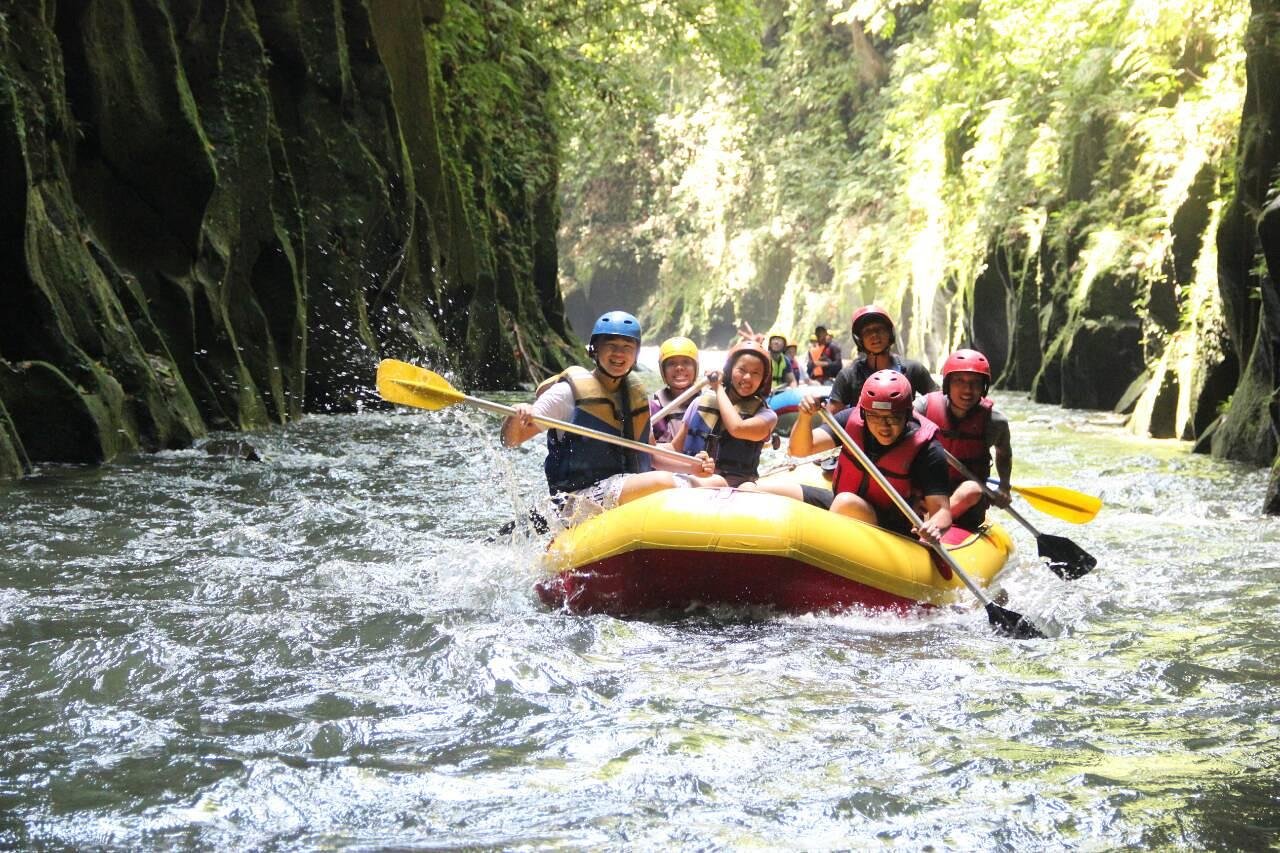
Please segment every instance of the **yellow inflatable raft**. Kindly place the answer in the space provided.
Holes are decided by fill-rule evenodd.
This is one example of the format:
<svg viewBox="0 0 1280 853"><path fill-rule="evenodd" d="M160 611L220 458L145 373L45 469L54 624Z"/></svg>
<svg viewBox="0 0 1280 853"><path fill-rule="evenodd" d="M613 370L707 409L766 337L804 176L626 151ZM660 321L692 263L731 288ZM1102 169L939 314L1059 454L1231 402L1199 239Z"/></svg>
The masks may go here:
<svg viewBox="0 0 1280 853"><path fill-rule="evenodd" d="M685 609L701 605L769 605L786 612L824 611L860 607L901 611L974 600L957 577L918 541L784 497L729 489L671 489L650 495L590 519L560 534L551 543L542 565L547 576L536 587L544 602L576 612L602 612L621 615L664 609ZM975 534L954 527L945 541L951 554L979 585L986 585L1003 568L1014 547L1005 530L992 523Z"/></svg>

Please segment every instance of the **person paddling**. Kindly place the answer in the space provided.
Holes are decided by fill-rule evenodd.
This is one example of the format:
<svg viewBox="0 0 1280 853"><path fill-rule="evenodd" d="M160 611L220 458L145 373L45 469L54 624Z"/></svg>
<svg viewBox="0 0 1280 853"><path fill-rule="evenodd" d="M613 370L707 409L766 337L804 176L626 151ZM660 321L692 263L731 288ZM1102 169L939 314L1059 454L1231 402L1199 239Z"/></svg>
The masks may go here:
<svg viewBox="0 0 1280 853"><path fill-rule="evenodd" d="M798 383L798 376L793 367L791 359L786 352L787 342L786 336L775 333L768 337L768 351L770 359L770 364L772 389L776 390L786 387L796 387Z"/></svg>
<svg viewBox="0 0 1280 853"><path fill-rule="evenodd" d="M947 463L933 423L915 415L912 407L913 391L904 375L887 369L872 374L863 385L857 407L845 409L834 416L836 421L869 457L895 490L912 502L923 501L923 525L915 532L924 542L937 542L951 525ZM847 516L905 534L912 532L903 514L824 424L815 430L810 417L801 416L796 422L789 439L789 455L799 458L841 446L831 489L770 481L761 484L762 490L793 497ZM812 415L820 404L807 394L799 405L803 415Z"/></svg>
<svg viewBox="0 0 1280 853"><path fill-rule="evenodd" d="M553 418L644 443L649 442L649 408L646 394L640 384L628 378L635 365L641 341L641 326L634 316L619 310L603 314L594 324L587 351L595 364L594 371L574 366L540 384L533 404L516 404L516 413L502 421L501 436L505 447L516 447L543 430L532 418ZM706 455L690 460L682 471L671 470L682 463L641 453L585 436L554 429L548 432L545 471L550 492L564 515L574 521L660 490L680 486L723 486L722 478L711 476L715 463Z"/></svg>
<svg viewBox="0 0 1280 853"><path fill-rule="evenodd" d="M879 370L893 370L906 376L916 394L925 394L938 390L927 368L919 362L901 357L890 350L896 340L893 321L886 311L874 305L868 305L856 310L852 317L851 327L853 338L860 354L859 358L843 369L835 378L827 404L828 410L834 414L858 402L862 385L869 376Z"/></svg>
<svg viewBox="0 0 1280 853"><path fill-rule="evenodd" d="M770 358L765 348L755 341L744 341L733 347L728 354L722 374L708 373L708 385L677 429L672 445L678 451L689 453L708 452L716 461L715 470L731 487L750 486L758 477L758 464L763 444L768 440L777 421L777 414L765 405L771 386Z"/></svg>
<svg viewBox="0 0 1280 853"><path fill-rule="evenodd" d="M673 402L683 392L692 386L698 373L698 348L690 338L678 336L665 340L659 350L659 368L665 387L654 393L649 403L651 417ZM652 418L651 423L652 440L656 442L670 442L680 421L689 407L689 402L677 407L661 418Z"/></svg>
<svg viewBox="0 0 1280 853"><path fill-rule="evenodd" d="M1009 506L1012 457L1008 419L994 408L991 400L986 396L992 377L989 361L981 352L971 349L960 349L949 355L942 368L942 391L930 393L914 402L914 409L939 427L939 438L943 447L984 481L990 475L992 464L991 451L994 450L996 470L999 482L994 501L985 497L979 483L967 478L955 468L950 469L950 510L956 525L970 531L977 530L984 522L988 505L993 502L1002 508Z"/></svg>

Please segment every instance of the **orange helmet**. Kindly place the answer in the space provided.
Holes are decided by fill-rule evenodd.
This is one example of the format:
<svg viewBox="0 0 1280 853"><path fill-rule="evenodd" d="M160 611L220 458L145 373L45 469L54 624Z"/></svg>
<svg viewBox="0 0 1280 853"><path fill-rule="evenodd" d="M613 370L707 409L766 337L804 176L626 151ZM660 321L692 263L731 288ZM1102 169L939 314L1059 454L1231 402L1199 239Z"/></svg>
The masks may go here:
<svg viewBox="0 0 1280 853"><path fill-rule="evenodd" d="M863 410L880 413L887 412L897 414L910 412L915 392L908 379L902 374L892 370L885 369L875 372L867 379L862 387L859 398L859 407Z"/></svg>
<svg viewBox="0 0 1280 853"><path fill-rule="evenodd" d="M767 398L771 392L772 378L772 361L771 356L764 346L755 340L745 340L732 347L728 352L721 380L727 382L736 361L745 354L751 354L760 359L764 368L764 377L760 386L755 393L762 398Z"/></svg>

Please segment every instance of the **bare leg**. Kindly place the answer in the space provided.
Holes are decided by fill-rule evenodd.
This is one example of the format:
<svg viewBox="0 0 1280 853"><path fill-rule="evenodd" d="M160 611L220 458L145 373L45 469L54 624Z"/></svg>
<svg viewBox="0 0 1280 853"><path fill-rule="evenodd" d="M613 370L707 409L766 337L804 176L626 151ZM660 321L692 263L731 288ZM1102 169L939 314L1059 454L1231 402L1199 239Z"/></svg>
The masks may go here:
<svg viewBox="0 0 1280 853"><path fill-rule="evenodd" d="M625 478L618 500L619 505L624 504L658 491L676 487L676 480L671 472L654 470L643 473L631 474Z"/></svg>
<svg viewBox="0 0 1280 853"><path fill-rule="evenodd" d="M766 480L755 483L755 487L758 491L780 495L798 500L803 500L803 492L800 484L792 482L782 482L775 480Z"/></svg>
<svg viewBox="0 0 1280 853"><path fill-rule="evenodd" d="M831 507L831 511L861 521L871 524L877 524L877 517L875 511L868 502L854 494L846 492L836 495Z"/></svg>
<svg viewBox="0 0 1280 853"><path fill-rule="evenodd" d="M677 487L677 481L671 472L656 470L647 472L628 475L625 479L618 501L619 506L654 492ZM705 477L691 477L694 487L724 487L728 484L718 474Z"/></svg>

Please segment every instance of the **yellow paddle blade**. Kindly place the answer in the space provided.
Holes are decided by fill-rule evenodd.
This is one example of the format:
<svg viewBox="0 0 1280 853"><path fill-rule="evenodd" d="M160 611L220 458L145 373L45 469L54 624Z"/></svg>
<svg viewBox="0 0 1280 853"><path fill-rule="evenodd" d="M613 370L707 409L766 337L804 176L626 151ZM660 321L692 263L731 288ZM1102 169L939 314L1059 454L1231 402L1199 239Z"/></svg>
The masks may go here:
<svg viewBox="0 0 1280 853"><path fill-rule="evenodd" d="M463 401L466 396L457 390L443 377L433 371L393 359L384 359L378 365L376 383L377 391L382 398L390 402L430 410L438 410Z"/></svg>
<svg viewBox="0 0 1280 853"><path fill-rule="evenodd" d="M1087 523L1095 517L1102 506L1101 498L1057 486L1024 487L1012 486L1011 490L1022 496L1033 508L1075 524Z"/></svg>

